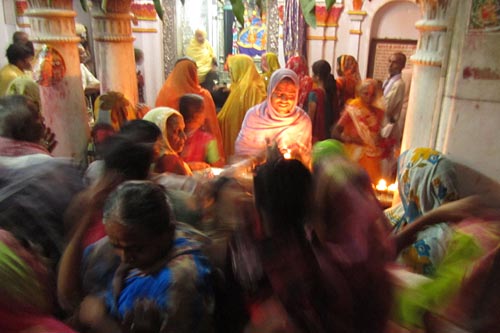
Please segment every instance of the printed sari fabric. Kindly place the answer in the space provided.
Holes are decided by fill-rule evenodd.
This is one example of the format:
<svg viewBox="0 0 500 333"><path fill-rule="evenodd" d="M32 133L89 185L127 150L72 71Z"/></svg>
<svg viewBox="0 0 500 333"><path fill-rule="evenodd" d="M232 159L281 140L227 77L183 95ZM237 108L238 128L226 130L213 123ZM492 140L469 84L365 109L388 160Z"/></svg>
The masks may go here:
<svg viewBox="0 0 500 333"><path fill-rule="evenodd" d="M342 139L344 140L346 153L351 159L359 164L366 170L373 182L379 181L381 175L381 160L383 156L383 150L380 146L380 132L382 125L384 114L382 110L372 106L368 106L363 103L359 97L347 103L338 124L343 127Z"/></svg>
<svg viewBox="0 0 500 333"><path fill-rule="evenodd" d="M242 124L245 115L250 108L262 102L266 97L265 83L259 74L251 57L242 54L231 56L228 60L232 80L231 82L230 93L223 107L217 116L222 134L226 159L234 154L234 145Z"/></svg>
<svg viewBox="0 0 500 333"><path fill-rule="evenodd" d="M219 150L219 155L224 159L224 153L222 143L222 134L217 119L216 108L212 97L209 91L200 86L197 71L196 63L192 59L185 58L178 61L162 87L158 93L155 105L157 107L168 107L179 111L179 100L183 95L191 93L200 95L204 101L204 110L206 118L203 130L211 134L216 138Z"/></svg>
<svg viewBox="0 0 500 333"><path fill-rule="evenodd" d="M304 109L305 104L307 100L309 93L313 87L313 83L312 79L308 74L308 66L305 58L301 56L293 56L288 60L286 64L286 68L293 70L297 74L299 81L299 96L297 105L301 108Z"/></svg>
<svg viewBox="0 0 500 333"><path fill-rule="evenodd" d="M148 301L157 310L169 329L166 331L199 332L205 332L213 304L213 297L212 286L210 281L211 269L206 258L201 253L202 244L191 238L187 238L188 232L177 230L175 236L174 245L167 257L153 266L157 267L152 272L144 272L134 268L130 269L123 264L119 264L119 259L106 238L90 246L85 250L83 265L84 287L96 293L104 294L107 307L110 314L118 320L122 321L138 302Z"/></svg>
<svg viewBox="0 0 500 333"><path fill-rule="evenodd" d="M443 204L459 198L457 187L457 176L452 162L439 152L429 148L416 148L405 151L398 159L398 174L397 178L399 195L402 203L385 211L394 228L394 233L396 233L422 215ZM432 226L420 232L415 243L403 251L400 260L416 273L432 276L436 267L443 258L451 233L450 227L445 223L441 223Z"/></svg>

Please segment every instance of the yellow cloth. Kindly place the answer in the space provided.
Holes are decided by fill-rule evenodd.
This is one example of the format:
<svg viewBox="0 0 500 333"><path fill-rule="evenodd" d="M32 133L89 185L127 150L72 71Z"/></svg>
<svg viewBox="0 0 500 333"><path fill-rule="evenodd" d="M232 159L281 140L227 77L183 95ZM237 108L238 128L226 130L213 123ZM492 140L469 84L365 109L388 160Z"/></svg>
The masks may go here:
<svg viewBox="0 0 500 333"><path fill-rule="evenodd" d="M266 98L266 93L265 84L262 78L259 74L251 57L243 54L240 54L229 57L228 62L232 80L230 93L223 107L217 116L222 134L224 148L226 159L234 154L234 145L242 124L245 114L251 107L260 103Z"/></svg>
<svg viewBox="0 0 500 333"><path fill-rule="evenodd" d="M38 84L34 80L27 76L20 76L12 80L7 89L5 95L22 95L28 97L40 107L41 105L40 89Z"/></svg>
<svg viewBox="0 0 500 333"><path fill-rule="evenodd" d="M202 43L198 42L194 36L190 42L186 50L186 55L196 61L197 69L199 83L203 83L207 74L212 68L212 61L215 56L214 52L210 43L206 40Z"/></svg>
<svg viewBox="0 0 500 333"><path fill-rule="evenodd" d="M6 96L6 93L9 86L12 81L16 78L25 75L25 73L20 69L16 66L12 64L8 64L1 68L0 70L0 97Z"/></svg>
<svg viewBox="0 0 500 333"><path fill-rule="evenodd" d="M266 88L267 90L268 83L272 74L278 69L280 69L280 65L279 62L278 57L275 53L269 52L264 54L264 56L266 60L268 68L268 70L262 73L262 77L264 80Z"/></svg>
<svg viewBox="0 0 500 333"><path fill-rule="evenodd" d="M117 133L126 121L137 119L135 109L121 92L109 91L103 94L102 94L95 100L94 113L98 123L102 122L111 124Z"/></svg>

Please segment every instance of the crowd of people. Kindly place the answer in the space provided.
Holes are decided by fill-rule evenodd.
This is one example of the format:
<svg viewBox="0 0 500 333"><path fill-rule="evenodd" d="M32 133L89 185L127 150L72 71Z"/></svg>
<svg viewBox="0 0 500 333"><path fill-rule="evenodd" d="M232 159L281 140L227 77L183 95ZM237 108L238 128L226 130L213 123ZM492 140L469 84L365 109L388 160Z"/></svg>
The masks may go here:
<svg viewBox="0 0 500 333"><path fill-rule="evenodd" d="M384 83L371 79L361 80L355 58L346 54L337 58L337 80L327 60L314 61L310 78L306 58L295 55L281 69L275 54L268 53L260 74L251 56L239 54L227 59L232 83L226 103L218 113L211 92L201 86L213 63L187 57L179 59L158 94L155 105L138 113L120 92L103 92L96 100L96 121L92 130L94 149L90 164L50 155L57 142L40 113L42 103L36 82L24 76L12 79L0 100L0 333L62 333L85 332L147 333L164 332L356 332L495 332L499 326L498 274L500 270L500 211L497 194L461 198L454 163L440 152L424 147L410 149L400 154L394 176L397 180L400 203L384 211L374 192L373 182L384 175L382 159L394 158L396 140L402 135L393 128L400 118L396 99L404 88L400 73L405 64L404 54L391 55L389 79ZM192 52L205 47L205 35L200 31L190 46Z"/></svg>

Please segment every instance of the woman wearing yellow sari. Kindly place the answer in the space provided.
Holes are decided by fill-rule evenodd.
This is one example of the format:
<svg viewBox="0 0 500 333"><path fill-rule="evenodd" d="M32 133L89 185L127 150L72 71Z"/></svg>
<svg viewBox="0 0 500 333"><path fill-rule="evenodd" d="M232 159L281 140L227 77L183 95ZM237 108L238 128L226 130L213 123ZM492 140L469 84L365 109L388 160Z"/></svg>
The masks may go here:
<svg viewBox="0 0 500 333"><path fill-rule="evenodd" d="M272 74L278 69L280 69L280 65L279 62L278 57L275 53L269 52L267 52L262 56L261 61L262 77L264 80L267 90L268 83L270 79Z"/></svg>
<svg viewBox="0 0 500 333"><path fill-rule="evenodd" d="M215 57L213 49L209 42L206 39L206 32L198 28L186 49L186 56L187 56L195 60L197 68L198 79L200 83L203 83L207 74L211 71L212 67L212 61Z"/></svg>
<svg viewBox="0 0 500 333"><path fill-rule="evenodd" d="M223 107L217 116L219 121L220 127L222 133L224 149L226 158L228 158L234 154L234 145L247 110L263 101L266 97L265 83L259 74L251 57L243 54L231 56L228 60L229 69L231 77L231 82L230 93Z"/></svg>
<svg viewBox="0 0 500 333"><path fill-rule="evenodd" d="M376 80L372 79L364 79L357 88L356 93L357 97L346 102L345 107L340 119L333 131L332 136L337 139L341 140L344 144L346 152L350 159L357 163L365 169L373 182L378 181L381 177L381 161L384 156L384 150L381 146L382 140L380 136L381 127L384 115L384 111L376 107L374 104L377 99L378 85Z"/></svg>

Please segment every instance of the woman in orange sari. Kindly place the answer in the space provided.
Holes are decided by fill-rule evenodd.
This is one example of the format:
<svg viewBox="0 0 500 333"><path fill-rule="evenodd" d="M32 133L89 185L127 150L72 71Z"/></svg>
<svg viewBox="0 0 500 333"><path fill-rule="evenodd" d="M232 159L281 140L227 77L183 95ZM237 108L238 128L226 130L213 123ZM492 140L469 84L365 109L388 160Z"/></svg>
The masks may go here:
<svg viewBox="0 0 500 333"><path fill-rule="evenodd" d="M377 101L378 90L379 92L377 80L371 79L366 79L361 82L356 91L357 97L346 102L345 107L340 119L334 129L331 136L344 142L346 154L365 169L373 182L378 181L381 177L381 161L384 156L384 150L381 146L382 141L380 134L381 127L384 116L384 111L373 104Z"/></svg>
<svg viewBox="0 0 500 333"><path fill-rule="evenodd" d="M230 93L223 107L217 116L218 118L223 137L225 156L228 158L234 154L235 148L235 141L240 131L243 120L247 111L252 107L262 102L266 97L266 90L264 81L257 71L255 64L250 56L242 54L238 54L230 57L228 60L228 64L231 77L231 82Z"/></svg>
<svg viewBox="0 0 500 333"><path fill-rule="evenodd" d="M182 96L186 94L197 94L203 97L204 101L205 114L206 118L203 130L215 136L218 145L219 155L223 161L225 157L221 132L217 118L215 104L209 91L201 87L198 79L196 62L189 58L182 58L178 60L158 94L155 105L158 107L164 106L179 110L179 101Z"/></svg>

